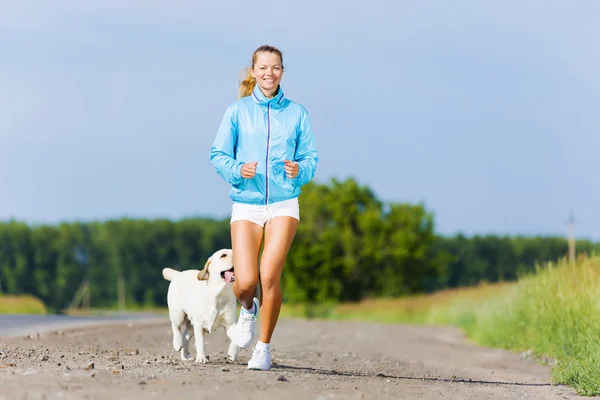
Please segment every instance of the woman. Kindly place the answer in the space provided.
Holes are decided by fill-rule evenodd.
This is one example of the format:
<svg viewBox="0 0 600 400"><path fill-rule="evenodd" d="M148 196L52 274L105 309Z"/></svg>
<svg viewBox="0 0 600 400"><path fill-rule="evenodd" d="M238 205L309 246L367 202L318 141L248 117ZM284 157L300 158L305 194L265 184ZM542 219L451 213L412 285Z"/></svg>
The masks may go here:
<svg viewBox="0 0 600 400"><path fill-rule="evenodd" d="M264 45L258 48L253 54L246 78L241 82L239 98L227 108L210 152L210 159L218 174L232 186L229 196L233 202L230 227L235 270L234 292L241 306L235 337L238 347L247 348L253 340L255 322L260 307L260 336L248 365L248 369L269 370L271 365L270 342L279 315L282 299L280 280L282 270L299 222L298 198L301 187L313 179L318 162L318 156L308 114L304 107L284 97L280 84L284 70L282 53L276 47ZM254 296L260 276L261 302ZM260 261L260 274L258 260L264 233L264 246Z"/></svg>

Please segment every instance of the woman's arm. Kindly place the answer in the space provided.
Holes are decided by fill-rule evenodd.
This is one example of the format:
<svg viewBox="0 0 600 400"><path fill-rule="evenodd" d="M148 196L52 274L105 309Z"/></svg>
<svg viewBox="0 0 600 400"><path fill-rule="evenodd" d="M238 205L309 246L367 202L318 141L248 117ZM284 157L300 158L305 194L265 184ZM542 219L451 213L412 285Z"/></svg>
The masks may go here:
<svg viewBox="0 0 600 400"><path fill-rule="evenodd" d="M243 178L241 174L241 169L243 162L236 161L234 157L238 131L237 126L236 116L231 106L227 108L219 128L210 153L210 160L217 172L224 180L232 185L238 185L242 182Z"/></svg>
<svg viewBox="0 0 600 400"><path fill-rule="evenodd" d="M311 181L315 174L319 159L315 141L309 116L307 111L303 108L299 127L298 138L295 157L293 161L298 164L298 174L295 178L291 179L293 185L299 187Z"/></svg>

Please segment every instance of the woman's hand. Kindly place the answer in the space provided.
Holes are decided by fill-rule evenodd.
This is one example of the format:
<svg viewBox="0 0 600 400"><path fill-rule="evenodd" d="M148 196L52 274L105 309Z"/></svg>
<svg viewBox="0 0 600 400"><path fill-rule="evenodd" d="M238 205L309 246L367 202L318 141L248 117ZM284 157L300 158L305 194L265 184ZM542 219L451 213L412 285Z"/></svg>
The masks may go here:
<svg viewBox="0 0 600 400"><path fill-rule="evenodd" d="M256 175L256 171L257 163L259 162L249 162L244 164L243 163L241 170L241 174L243 178L248 179L252 178Z"/></svg>
<svg viewBox="0 0 600 400"><path fill-rule="evenodd" d="M299 170L298 164L289 160L284 160L285 166L286 176L289 178L295 178L298 176Z"/></svg>

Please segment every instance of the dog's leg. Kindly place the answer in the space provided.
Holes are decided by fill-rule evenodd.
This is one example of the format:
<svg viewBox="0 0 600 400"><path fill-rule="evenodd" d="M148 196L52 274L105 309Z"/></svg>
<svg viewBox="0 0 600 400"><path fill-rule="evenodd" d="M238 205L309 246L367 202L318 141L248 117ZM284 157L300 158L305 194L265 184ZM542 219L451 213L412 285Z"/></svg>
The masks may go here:
<svg viewBox="0 0 600 400"><path fill-rule="evenodd" d="M234 338L236 325L235 323L228 326L227 325L226 332L228 337L230 338L230 342L228 352L228 359L233 362L237 361L238 347L235 343Z"/></svg>
<svg viewBox="0 0 600 400"><path fill-rule="evenodd" d="M215 319L217 318L218 312L216 302L213 298L207 305L208 309L208 311L205 316L203 325L207 328L207 331L210 335L215 324Z"/></svg>
<svg viewBox="0 0 600 400"><path fill-rule="evenodd" d="M208 359L206 358L204 342L204 333L201 322L199 323L193 323L194 335L195 335L196 357L196 363L207 363Z"/></svg>
<svg viewBox="0 0 600 400"><path fill-rule="evenodd" d="M172 323L173 343L173 347L174 351L180 351L182 347L182 336L180 328L181 327L174 323Z"/></svg>
<svg viewBox="0 0 600 400"><path fill-rule="evenodd" d="M194 330L191 323L188 318L188 320L186 320L186 324L187 330L185 335L185 339L189 342L194 335Z"/></svg>
<svg viewBox="0 0 600 400"><path fill-rule="evenodd" d="M192 359L191 355L189 351L189 345L190 339L194 334L193 328L189 319L187 317L185 320L185 327L183 332L181 335L182 340L181 357L181 361L187 361Z"/></svg>
<svg viewBox="0 0 600 400"><path fill-rule="evenodd" d="M184 312L181 310L170 310L169 314L171 322L172 327L173 341L173 347L174 351L180 351L182 347L182 338L181 327L184 322L185 316Z"/></svg>

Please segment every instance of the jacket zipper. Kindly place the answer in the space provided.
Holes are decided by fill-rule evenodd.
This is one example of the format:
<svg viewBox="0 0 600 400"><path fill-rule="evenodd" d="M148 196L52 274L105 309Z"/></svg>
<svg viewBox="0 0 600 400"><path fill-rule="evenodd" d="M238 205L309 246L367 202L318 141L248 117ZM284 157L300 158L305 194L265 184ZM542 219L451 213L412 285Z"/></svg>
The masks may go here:
<svg viewBox="0 0 600 400"><path fill-rule="evenodd" d="M270 136L270 129L271 131L270 122L270 103L268 103L267 117L268 121L268 135L267 139L266 160L266 197L265 201L267 206L269 203L269 193L268 189L269 181L268 173L269 165L269 158Z"/></svg>

